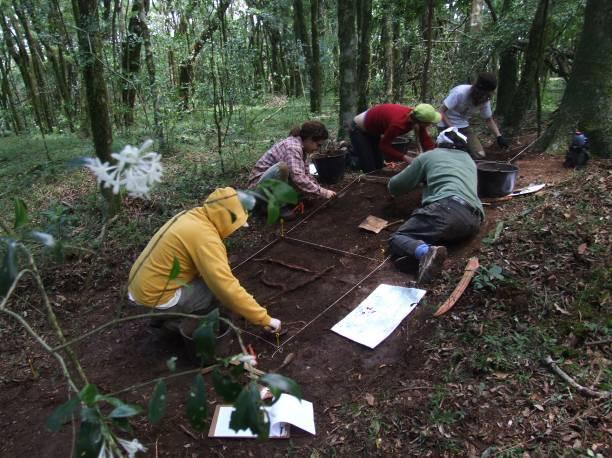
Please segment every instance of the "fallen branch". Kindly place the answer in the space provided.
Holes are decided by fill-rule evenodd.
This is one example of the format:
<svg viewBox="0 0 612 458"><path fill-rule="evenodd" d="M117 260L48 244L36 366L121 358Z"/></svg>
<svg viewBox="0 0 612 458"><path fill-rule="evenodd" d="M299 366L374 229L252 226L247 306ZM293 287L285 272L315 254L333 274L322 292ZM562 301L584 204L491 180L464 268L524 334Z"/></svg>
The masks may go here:
<svg viewBox="0 0 612 458"><path fill-rule="evenodd" d="M311 273L314 273L314 271L302 266L290 264L278 259L272 258L255 258L254 261L261 262L266 262L280 265L290 269L295 270Z"/></svg>
<svg viewBox="0 0 612 458"><path fill-rule="evenodd" d="M605 339L601 340L586 342L585 343L586 346L607 345L612 343L612 339Z"/></svg>
<svg viewBox="0 0 612 458"><path fill-rule="evenodd" d="M286 287L284 283L271 281L266 278L265 277L266 273L265 268L260 276L260 280L264 285L269 287L280 288L284 291Z"/></svg>
<svg viewBox="0 0 612 458"><path fill-rule="evenodd" d="M296 290L313 282L322 276L335 267L336 266L329 266L329 267L320 272L319 272L303 281L292 286L288 288L286 287L278 293L268 297L269 298L262 299L262 302L271 302L281 296L289 292Z"/></svg>
<svg viewBox="0 0 612 458"><path fill-rule="evenodd" d="M605 391L593 390L583 386L579 384L559 367L554 361L550 355L547 355L543 361L558 375L566 382L573 387L580 393L584 395L589 397L600 398L606 398L604 399L612 398L612 391Z"/></svg>
<svg viewBox="0 0 612 458"><path fill-rule="evenodd" d="M437 317L442 315L450 310L455 304L461 296L469 284L479 266L479 261L477 257L471 257L469 260L465 268L463 276L449 297L438 309L433 315Z"/></svg>

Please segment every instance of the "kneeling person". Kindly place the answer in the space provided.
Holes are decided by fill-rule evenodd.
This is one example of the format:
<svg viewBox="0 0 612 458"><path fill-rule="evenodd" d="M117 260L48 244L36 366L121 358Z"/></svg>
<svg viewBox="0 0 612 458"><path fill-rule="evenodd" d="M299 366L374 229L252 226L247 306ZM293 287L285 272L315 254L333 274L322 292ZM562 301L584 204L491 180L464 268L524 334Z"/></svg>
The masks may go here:
<svg viewBox="0 0 612 458"><path fill-rule="evenodd" d="M135 262L130 272L128 289L130 300L139 305L151 308L158 312L172 312L202 315L214 309L216 301L256 325L265 326L268 330L279 331L281 323L278 319L271 318L266 311L240 284L237 278L232 274L223 240L247 223L247 214L241 204L236 191L231 187L216 189L206 200L203 205L177 215L158 230ZM165 329L177 331L181 320L171 317L163 319ZM174 259L178 260L180 271L176 279L168 280L174 263Z"/></svg>
<svg viewBox="0 0 612 458"><path fill-rule="evenodd" d="M405 169L390 180L388 186L389 192L394 196L407 193L417 187L421 182L425 183L423 188L422 207L415 210L404 224L390 237L389 244L390 253L398 269L404 271L415 259L419 261L418 282L425 283L431 280L440 272L443 262L447 255L446 247L438 245L461 240L477 234L484 214L482 205L477 195L477 176L476 165L466 151L467 145L466 137L455 128L445 129L438 137L436 148L419 156Z"/></svg>

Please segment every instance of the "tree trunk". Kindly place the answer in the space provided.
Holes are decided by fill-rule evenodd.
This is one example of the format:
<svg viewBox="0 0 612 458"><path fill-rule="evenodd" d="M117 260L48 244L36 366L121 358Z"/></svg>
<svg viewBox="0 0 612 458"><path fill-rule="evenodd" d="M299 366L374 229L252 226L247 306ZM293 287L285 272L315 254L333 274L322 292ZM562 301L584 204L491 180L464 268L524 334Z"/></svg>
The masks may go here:
<svg viewBox="0 0 612 458"><path fill-rule="evenodd" d="M95 151L97 156L101 161L113 164L115 160L111 157L112 133L112 126L109 111L108 97L101 55L100 33L97 4L97 0L73 0L73 11L78 29L79 47L80 48L83 77L85 84L88 109ZM106 188L100 188L107 204L106 213L109 218L120 210L120 196L112 193L112 189Z"/></svg>
<svg viewBox="0 0 612 458"><path fill-rule="evenodd" d="M518 49L514 47L510 47L501 53L500 64L498 76L498 83L495 114L500 115L504 117L512 105L518 82L518 72L519 68L518 59Z"/></svg>
<svg viewBox="0 0 612 458"><path fill-rule="evenodd" d="M612 81L612 27L612 3L608 0L587 0L584 23L577 50L572 72L556 116L537 146L550 152L559 152L567 148L571 132L576 129L584 131L589 139L591 153L608 158L612 149Z"/></svg>
<svg viewBox="0 0 612 458"><path fill-rule="evenodd" d="M306 24L306 18L302 0L293 0L294 33L297 40L298 41L305 59L305 65L307 74L311 74L312 62L312 52ZM298 70L297 78L300 78L301 91L303 96L303 86L301 83L301 75L299 71L299 66L295 65Z"/></svg>
<svg viewBox="0 0 612 458"><path fill-rule="evenodd" d="M428 0L427 8L424 14L423 29L423 34L426 45L426 52L421 77L420 102L429 102L431 99L431 89L429 83L429 68L431 63L432 45L432 31L434 8L434 0Z"/></svg>
<svg viewBox="0 0 612 458"><path fill-rule="evenodd" d="M153 108L154 130L156 139L159 143L159 147L160 151L165 152L167 147L160 117L159 110L159 100L155 65L151 41L150 32L147 23L144 9L141 9L140 13L140 22L142 29L143 42L145 53L145 60L149 82L149 87L151 94Z"/></svg>
<svg viewBox="0 0 612 458"><path fill-rule="evenodd" d="M360 5L358 9L361 13L358 28L359 56L358 67L358 91L357 112L365 111L368 107L369 102L368 97L368 88L370 73L370 42L371 32L372 10L372 0L360 0Z"/></svg>
<svg viewBox="0 0 612 458"><path fill-rule="evenodd" d="M181 100L181 108L186 111L189 106L190 91L193 77L193 68L195 61L207 40L209 40L218 27L221 19L224 15L232 0L221 0L214 15L209 22L207 27L203 30L193 46L190 56L179 64L179 96Z"/></svg>
<svg viewBox="0 0 612 458"><path fill-rule="evenodd" d="M121 63L123 78L122 96L124 125L128 127L134 124L134 110L136 95L137 76L140 70L141 60L141 52L143 37L143 26L141 20L141 11L144 15L144 9L143 0L134 0L131 9L126 37L122 45L122 54Z"/></svg>
<svg viewBox="0 0 612 458"><path fill-rule="evenodd" d="M392 23L394 19L390 15L386 15L382 18L381 33L381 39L383 50L383 68L384 92L386 101L391 101L393 93L394 81L393 49L393 40Z"/></svg>
<svg viewBox="0 0 612 458"><path fill-rule="evenodd" d="M311 6L311 38L312 64L310 72L310 111L314 113L320 113L321 109L322 93L322 75L320 58L319 35L319 31L320 9L319 0L310 0Z"/></svg>
<svg viewBox="0 0 612 458"><path fill-rule="evenodd" d="M1 85L1 90L3 95L6 99L6 105L11 114L13 129L14 133L18 135L24 130L25 126L21 115L17 109L14 99L13 92L11 89L8 77L9 70L8 63L6 67L2 59L0 59L0 77L2 78Z"/></svg>
<svg viewBox="0 0 612 458"><path fill-rule="evenodd" d="M339 116L338 139L342 139L346 138L352 119L355 115L357 103L356 84L357 80L355 60L355 56L357 51L357 45L355 25L355 12L356 6L354 0L338 0L337 10L338 16L338 27L339 59Z"/></svg>
<svg viewBox="0 0 612 458"><path fill-rule="evenodd" d="M529 34L529 42L525 55L523 68L521 74L521 78L512 103L504 119L504 127L512 133L518 130L525 115L532 104L535 93L536 80L539 78L543 60L543 56L545 47L549 0L539 0L538 6Z"/></svg>

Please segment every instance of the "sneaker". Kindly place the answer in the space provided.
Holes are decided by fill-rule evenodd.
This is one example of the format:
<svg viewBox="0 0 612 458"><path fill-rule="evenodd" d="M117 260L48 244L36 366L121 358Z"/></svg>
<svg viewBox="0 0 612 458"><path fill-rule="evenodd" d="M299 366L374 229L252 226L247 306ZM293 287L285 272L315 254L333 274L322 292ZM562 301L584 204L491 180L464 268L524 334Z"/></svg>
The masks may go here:
<svg viewBox="0 0 612 458"><path fill-rule="evenodd" d="M428 252L419 260L419 268L417 282L420 283L427 283L439 274L443 267L443 263L447 256L447 249L443 246L430 246Z"/></svg>

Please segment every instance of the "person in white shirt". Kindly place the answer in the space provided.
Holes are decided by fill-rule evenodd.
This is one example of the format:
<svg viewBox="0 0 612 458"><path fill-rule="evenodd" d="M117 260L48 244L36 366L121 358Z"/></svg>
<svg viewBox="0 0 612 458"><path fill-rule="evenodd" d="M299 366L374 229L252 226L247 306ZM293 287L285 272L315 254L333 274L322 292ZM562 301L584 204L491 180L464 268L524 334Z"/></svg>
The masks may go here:
<svg viewBox="0 0 612 458"><path fill-rule="evenodd" d="M505 148L509 146L509 141L503 137L492 116L490 99L496 88L497 82L495 75L491 73L481 73L473 85L460 85L453 88L443 102L439 110L442 119L438 125L440 131L452 127L456 127L468 138L468 150L471 156L477 159L485 158L485 152L477 136L469 127L469 119L477 113L484 119L489 129L496 137L498 146Z"/></svg>

